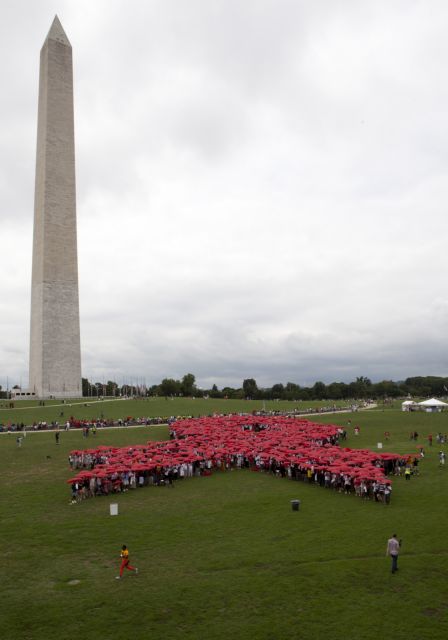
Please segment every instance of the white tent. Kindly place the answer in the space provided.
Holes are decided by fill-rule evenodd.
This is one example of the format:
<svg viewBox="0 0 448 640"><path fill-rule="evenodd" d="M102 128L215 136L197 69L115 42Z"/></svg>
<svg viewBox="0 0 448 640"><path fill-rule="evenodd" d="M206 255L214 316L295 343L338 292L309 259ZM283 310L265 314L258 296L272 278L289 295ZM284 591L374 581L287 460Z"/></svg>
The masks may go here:
<svg viewBox="0 0 448 640"><path fill-rule="evenodd" d="M428 399L417 404L428 412L440 412L444 407L448 407L448 404L439 400L435 398Z"/></svg>
<svg viewBox="0 0 448 640"><path fill-rule="evenodd" d="M415 401L411 400L407 400L402 403L402 411L411 411L411 408L417 406L417 404Z"/></svg>

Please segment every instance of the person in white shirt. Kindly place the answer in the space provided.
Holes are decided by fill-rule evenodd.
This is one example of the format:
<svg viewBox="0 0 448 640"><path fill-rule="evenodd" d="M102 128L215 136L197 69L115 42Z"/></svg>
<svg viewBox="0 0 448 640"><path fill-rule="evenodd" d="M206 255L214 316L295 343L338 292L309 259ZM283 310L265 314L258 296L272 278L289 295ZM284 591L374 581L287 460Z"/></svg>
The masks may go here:
<svg viewBox="0 0 448 640"><path fill-rule="evenodd" d="M386 556L390 556L392 561L392 565L391 570L393 575L398 569L398 557L399 551L401 544L397 538L397 534L393 534L391 538L388 540L387 545Z"/></svg>

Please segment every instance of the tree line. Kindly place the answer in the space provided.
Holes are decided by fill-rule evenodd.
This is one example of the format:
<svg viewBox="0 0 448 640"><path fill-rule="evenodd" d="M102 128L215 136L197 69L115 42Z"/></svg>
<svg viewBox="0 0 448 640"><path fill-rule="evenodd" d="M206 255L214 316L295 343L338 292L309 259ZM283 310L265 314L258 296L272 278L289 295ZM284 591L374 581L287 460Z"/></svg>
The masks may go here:
<svg viewBox="0 0 448 640"><path fill-rule="evenodd" d="M215 384L208 390L197 387L195 375L187 372L180 380L165 377L160 383L149 386L138 384L119 384L110 380L106 382L91 382L86 378L82 379L83 396L134 396L191 397L203 397L237 399L276 400L319 400L380 399L404 397L409 395L418 397L443 396L448 394L448 377L428 376L409 377L402 381L385 380L374 383L366 376L360 376L350 383L334 382L327 384L318 380L311 386L302 386L292 382L274 384L272 387L260 387L254 378L244 379L240 388L226 386L221 389Z"/></svg>

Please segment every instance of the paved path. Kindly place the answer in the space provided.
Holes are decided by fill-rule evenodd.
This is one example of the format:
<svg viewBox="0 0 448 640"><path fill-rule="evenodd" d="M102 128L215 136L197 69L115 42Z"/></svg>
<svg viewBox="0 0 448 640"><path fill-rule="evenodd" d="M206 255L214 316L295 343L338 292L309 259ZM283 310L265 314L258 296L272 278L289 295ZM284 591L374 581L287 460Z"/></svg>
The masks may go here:
<svg viewBox="0 0 448 640"><path fill-rule="evenodd" d="M141 425L137 424L129 425L117 425L102 427L98 427L96 431L100 431L108 429L121 429L153 427L164 426L168 426L168 423L159 423L157 424ZM305 418L311 418L317 415L331 415L343 413L353 413L351 409L341 409L343 410L331 411L327 411L322 413L302 414L297 414L290 417ZM29 430L25 433L46 433L58 431L65 431L65 428L63 424L59 429L49 429L33 430L29 424L25 427ZM366 407L360 408L360 411L377 408L377 404L371 404ZM0 432L0 436L9 433L15 434L24 433L21 431L10 431L6 431ZM74 427L69 430L72 431L81 431L81 427ZM66 405L51 405L54 406L68 406ZM71 403L74 404L85 404L83 403ZM89 404L95 404L94 402Z"/></svg>
<svg viewBox="0 0 448 640"><path fill-rule="evenodd" d="M85 406L88 405L102 404L106 402L110 402L125 401L133 399L131 398L115 398L113 399L107 399L91 401L85 401L56 404L51 404L45 405L45 408L60 407L69 407L81 405ZM0 411L10 411L38 409L43 409L42 405L29 405L31 406L9 408L9 407L4 408L0 408Z"/></svg>

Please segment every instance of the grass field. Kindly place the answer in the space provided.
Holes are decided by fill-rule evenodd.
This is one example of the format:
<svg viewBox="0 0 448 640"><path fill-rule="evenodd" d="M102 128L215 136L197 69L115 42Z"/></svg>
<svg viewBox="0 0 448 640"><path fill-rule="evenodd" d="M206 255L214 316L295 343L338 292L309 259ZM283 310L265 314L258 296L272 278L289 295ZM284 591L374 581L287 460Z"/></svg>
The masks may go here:
<svg viewBox="0 0 448 640"><path fill-rule="evenodd" d="M35 421L46 421L50 423L54 421L61 423L72 415L77 419L108 418L124 418L128 416L138 417L184 415L198 416L216 413L249 412L259 409L290 411L296 409L305 410L329 405L346 406L346 402L338 401L332 402L313 401L299 402L277 401L259 401L208 399L174 398L176 399L152 398L135 400L131 399L92 401L87 398L73 400L62 406L60 401L46 401L45 407L40 407L36 401L16 401L14 409L8 409L9 401L1 401L0 406L0 425L6 425L10 423L30 425Z"/></svg>
<svg viewBox="0 0 448 640"><path fill-rule="evenodd" d="M67 455L71 449L100 444L129 444L168 437L165 426L100 431L86 443L80 432L62 432L60 445L56 447L53 433L30 433L19 450L13 434L0 435L2 563L0 637L5 639L42 640L73 638L111 640L228 638L283 639L376 640L381 637L411 640L446 638L448 633L447 548L447 469L438 469L437 446L427 447L419 478L394 480L392 505L377 504L316 487L246 471L235 471L178 482L173 489L162 487L141 489L112 498L97 498L70 506ZM375 447L385 430L392 432L386 450L404 452L416 450L408 432L418 430L423 445L428 432L447 431L447 415L407 414L391 410L318 417L319 421L347 425L349 419L362 428L358 438L350 427L347 446ZM399 573L392 576L385 552L387 538L395 531L404 539ZM125 542L140 575L128 573L121 582L114 579L119 565L119 549ZM109 503L119 503L119 517L109 517ZM290 500L298 497L302 502L299 513L291 511Z"/></svg>

